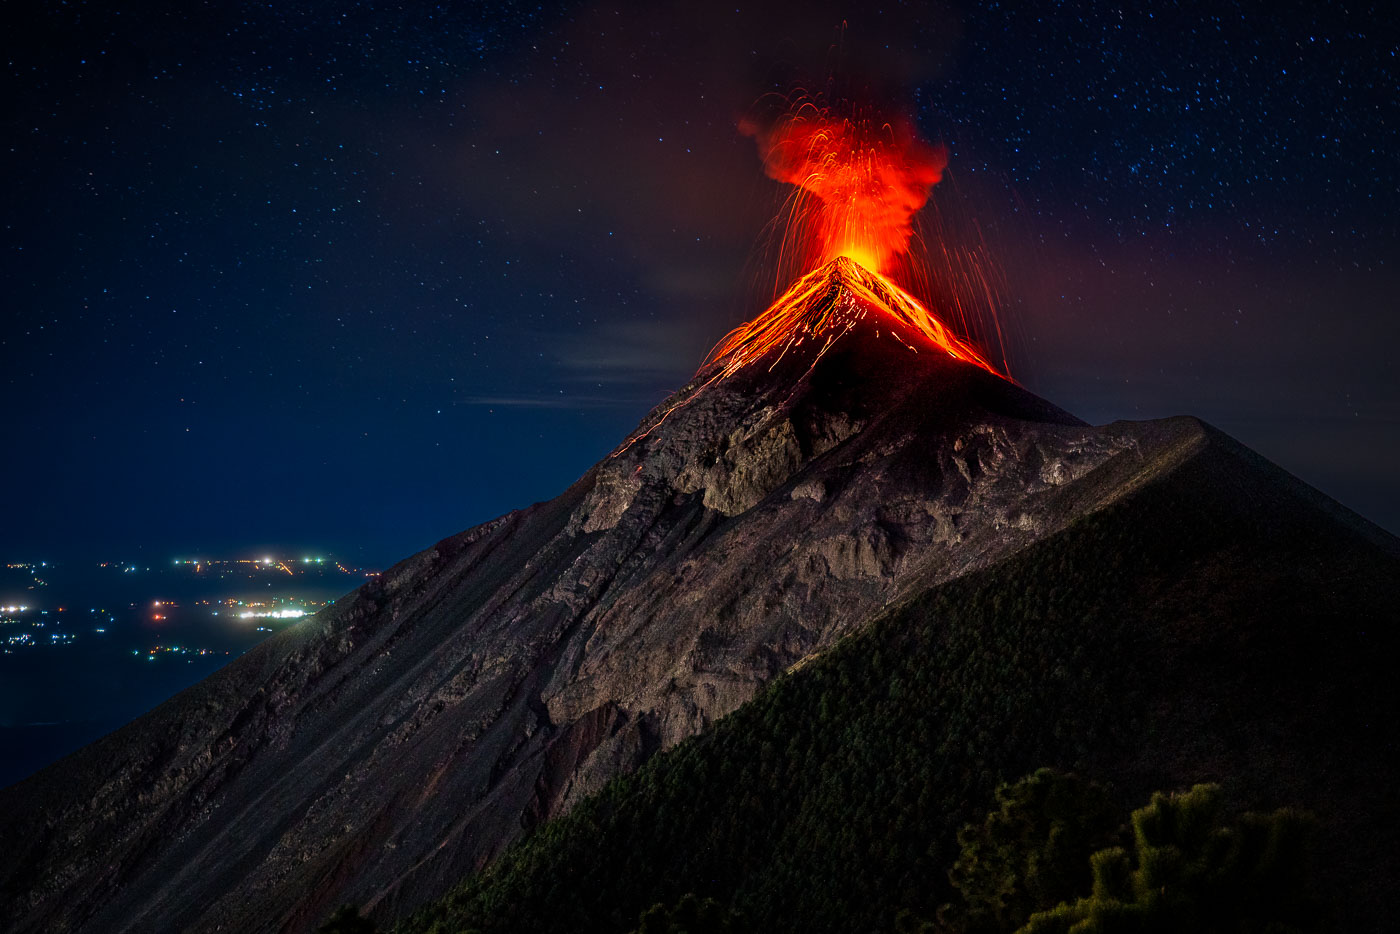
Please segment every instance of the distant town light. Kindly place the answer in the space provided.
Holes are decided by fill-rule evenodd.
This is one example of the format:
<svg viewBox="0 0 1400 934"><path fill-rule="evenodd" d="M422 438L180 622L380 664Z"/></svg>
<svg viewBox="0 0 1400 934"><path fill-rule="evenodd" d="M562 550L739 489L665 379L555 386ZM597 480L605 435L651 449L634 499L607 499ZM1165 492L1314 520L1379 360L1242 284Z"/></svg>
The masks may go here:
<svg viewBox="0 0 1400 934"><path fill-rule="evenodd" d="M240 619L262 618L283 619L294 619L303 617L307 615L305 610L299 609L282 609L284 610L261 611L244 611L239 614Z"/></svg>

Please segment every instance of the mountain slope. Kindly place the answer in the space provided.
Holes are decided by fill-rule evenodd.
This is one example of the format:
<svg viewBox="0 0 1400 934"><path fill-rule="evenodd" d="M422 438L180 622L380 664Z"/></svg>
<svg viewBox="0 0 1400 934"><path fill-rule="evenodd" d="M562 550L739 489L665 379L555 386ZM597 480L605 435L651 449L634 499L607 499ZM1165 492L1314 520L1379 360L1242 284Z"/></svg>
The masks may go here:
<svg viewBox="0 0 1400 934"><path fill-rule="evenodd" d="M985 568L1178 470L1211 446L1208 433L1190 419L1092 428L981 368L932 349L916 329L882 313L832 266L806 329L785 345L734 367L720 359L646 418L635 434L558 498L471 529L409 559L315 618L260 645L219 673L112 735L0 794L0 926L15 930L307 930L343 901L368 906L380 918L400 917L492 858L521 833L734 710L778 674L834 644L883 610L970 571Z"/></svg>
<svg viewBox="0 0 1400 934"><path fill-rule="evenodd" d="M1388 778L1400 731L1392 716L1400 691L1390 670L1400 639L1400 565L1395 542L1217 433L1198 425L1199 447L1176 468L1114 504L994 566L911 597L699 736L615 782L402 928L518 932L629 932L643 909L694 892L738 911L752 931L891 931L901 909L928 919L952 894L946 874L957 854L955 831L988 810L996 783L1049 763L1109 783L1124 807L1159 789L1219 780L1240 809L1299 804L1317 812L1322 827L1314 869L1335 930L1387 930L1396 912L1400 805Z"/></svg>

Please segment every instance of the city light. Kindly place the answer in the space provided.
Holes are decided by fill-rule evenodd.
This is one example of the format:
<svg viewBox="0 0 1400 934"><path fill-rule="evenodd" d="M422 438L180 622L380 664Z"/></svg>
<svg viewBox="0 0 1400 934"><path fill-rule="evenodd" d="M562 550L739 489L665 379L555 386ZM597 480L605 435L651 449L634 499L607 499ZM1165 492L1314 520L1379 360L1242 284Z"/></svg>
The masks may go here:
<svg viewBox="0 0 1400 934"><path fill-rule="evenodd" d="M284 609L280 610L256 611L245 611L238 614L238 618L243 619L258 618L291 619L301 618L307 615L306 611L301 609Z"/></svg>
<svg viewBox="0 0 1400 934"><path fill-rule="evenodd" d="M138 598L133 594L103 608L95 600L88 605L89 623L75 632L61 623L79 610L55 593L35 598L35 604L0 604L0 655L75 651L67 646L81 644L126 655L131 645L117 646L133 632L178 632L202 641L205 634L223 640L236 633L240 643L233 649L161 645L132 652L153 661L157 657L182 656L187 663L201 656L227 657L239 654L263 636L297 624L332 604L322 587L346 588L346 580L375 576L378 572L344 564L329 555L301 551L300 557L274 552L222 558L168 557L154 568L121 561L100 561L86 566L107 569L107 574L146 574L151 588ZM63 587L67 580L40 580L40 567L56 576L65 569L42 560L5 565L32 578L31 589ZM265 585L280 589L256 594L237 590L255 581L260 591ZM279 580L284 572L296 582ZM152 591L166 593L157 599ZM170 587L187 588L172 593Z"/></svg>

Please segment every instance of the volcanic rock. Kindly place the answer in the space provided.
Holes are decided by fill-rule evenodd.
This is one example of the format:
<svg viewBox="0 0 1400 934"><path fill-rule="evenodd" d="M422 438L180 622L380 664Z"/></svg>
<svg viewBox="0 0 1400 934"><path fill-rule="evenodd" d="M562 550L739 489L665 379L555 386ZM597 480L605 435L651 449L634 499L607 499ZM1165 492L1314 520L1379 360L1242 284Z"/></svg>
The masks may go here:
<svg viewBox="0 0 1400 934"><path fill-rule="evenodd" d="M524 831L743 704L773 677L828 647L895 601L1014 553L1175 469L1212 445L1210 431L1190 418L1092 427L986 370L930 348L901 323L872 315L826 340L810 340L728 371L717 361L645 418L635 433L561 495L445 539L132 723L0 795L0 927L16 931L310 931L338 904L356 903L381 921L400 917L488 861ZM844 287L838 268L828 299L834 306L863 300Z"/></svg>

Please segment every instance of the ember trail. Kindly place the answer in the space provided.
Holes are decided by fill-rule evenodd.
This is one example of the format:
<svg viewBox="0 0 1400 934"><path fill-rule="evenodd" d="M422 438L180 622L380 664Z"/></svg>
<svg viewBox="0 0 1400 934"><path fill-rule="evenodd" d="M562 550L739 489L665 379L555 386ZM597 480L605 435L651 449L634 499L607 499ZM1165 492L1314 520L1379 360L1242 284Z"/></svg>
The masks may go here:
<svg viewBox="0 0 1400 934"><path fill-rule="evenodd" d="M1005 377L989 356L931 312L911 291L941 291L938 297L966 326L966 310L986 295L986 283L966 278L934 284L924 252L913 255L914 221L948 165L948 149L919 140L907 120L890 119L850 104L835 108L819 97L797 94L768 122L745 118L738 129L755 139L768 176L793 186L779 217L781 239L777 262L778 286L784 290L763 314L725 336L700 367L720 363L717 379L777 349L777 358L808 339L821 339L822 350L866 316L876 315L909 350L935 349Z"/></svg>
<svg viewBox="0 0 1400 934"><path fill-rule="evenodd" d="M759 317L730 333L709 355L705 364L721 363L718 379L777 349L778 355L770 364L771 368L787 351L809 340L821 340L817 359L835 340L871 315L883 315L889 335L917 353L919 339L955 358L1001 375L979 349L958 337L908 293L886 277L865 268L850 257L842 254L799 280Z"/></svg>
<svg viewBox="0 0 1400 934"><path fill-rule="evenodd" d="M752 118L741 122L740 131L755 138L769 177L795 186L778 220L784 228L778 275L787 281L845 255L876 274L891 275L908 253L915 215L927 202L931 188L940 181L948 160L945 147L926 145L915 136L908 123L849 108L845 115L815 99L799 97L764 127Z"/></svg>
<svg viewBox="0 0 1400 934"><path fill-rule="evenodd" d="M783 229L777 267L781 282L791 283L762 314L728 334L707 356L696 375L704 380L650 427L632 437L612 455L623 453L711 385L762 359L770 370L792 350L811 342L816 352L807 351L812 366L842 336L864 321L912 351L944 353L1008 380L1010 376L966 336L960 336L895 279L919 283L925 291L934 291L926 256L911 254L916 218L947 165L947 150L920 142L906 123L868 116L839 115L804 96L764 127L754 120L742 121L740 131L756 138L768 176L795 186L776 221ZM969 308L981 306L994 316L994 304L983 299L991 293L986 277L963 274L940 281L942 302L966 324ZM949 245L939 244L946 257Z"/></svg>
<svg viewBox="0 0 1400 934"><path fill-rule="evenodd" d="M755 138L768 176L794 186L776 222L782 227L777 269L781 294L762 315L727 335L706 359L705 364L722 363L718 379L780 347L779 354L821 334L824 348L868 315L884 316L893 335L912 350L930 347L1005 377L984 353L928 309L911 291L944 292L938 297L966 324L966 308L981 303L986 284L964 277L934 290L925 255L912 254L916 215L927 204L932 187L940 181L948 160L946 148L919 141L909 123L847 105L840 109L825 104L822 98L799 94L766 123L746 118L739 130Z"/></svg>

